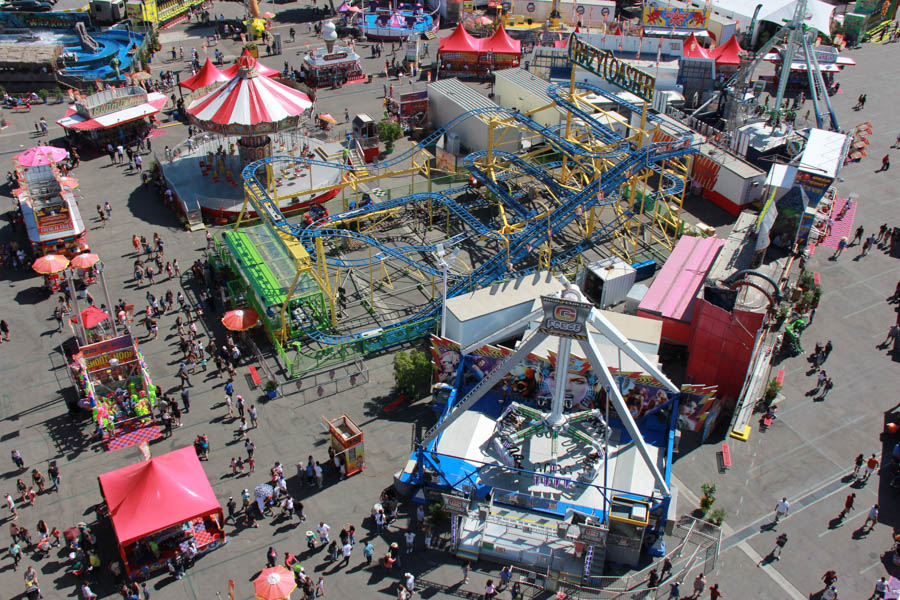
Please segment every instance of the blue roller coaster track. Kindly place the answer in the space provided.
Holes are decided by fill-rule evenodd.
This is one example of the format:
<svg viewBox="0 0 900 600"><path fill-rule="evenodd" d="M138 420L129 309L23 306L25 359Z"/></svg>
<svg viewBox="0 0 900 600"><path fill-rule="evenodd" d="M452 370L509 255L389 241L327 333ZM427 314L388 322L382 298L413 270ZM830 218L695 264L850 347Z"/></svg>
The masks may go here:
<svg viewBox="0 0 900 600"><path fill-rule="evenodd" d="M495 107L477 109L458 116L407 151L379 163L378 168L388 169L405 161L471 117L496 117L514 121L518 125L543 136L551 146L593 175L591 183L577 191L563 185L550 174L560 163L534 165L513 154L495 150L492 155L505 163L502 172L492 177L478 163L489 153L477 151L465 157L463 164L474 179L488 188L515 217L514 223L525 222L521 230L509 236L504 236L482 223L453 198L469 190L470 186L459 186L436 192L413 194L355 209L308 225L289 223L258 177L259 170L274 162L288 162L302 165L311 164L353 172L355 166L303 157L276 156L253 162L243 169L242 176L252 204L279 232L296 238L314 258L316 238L346 238L366 244L378 251L370 258L327 257L325 262L332 267L359 268L391 258L423 273L441 277L442 270L431 264L411 258L412 253L425 255L438 249L433 245L388 246L371 236L345 228L328 227L326 223L344 221L391 209L421 205L430 201L454 215L469 231L450 237L450 244L471 237L486 237L506 245L505 252L497 252L467 275L451 274L448 280L447 298L485 286L508 275L525 275L538 268L525 265L516 267L553 236L558 235L590 208L610 205L617 202L620 187L642 169L651 169L660 176L660 188L647 196L654 201L682 193L685 181L662 169L661 163L697 152L691 145L692 133L689 129L674 125L681 138L674 143L651 143L637 149L607 126L596 121L589 110L568 98L565 84L550 85L546 92L556 104L579 118L582 126L605 144L601 150L589 150L559 134L561 125L547 127L516 111ZM559 200L546 219L531 220L544 211L526 209L508 189L507 182L525 175L541 183ZM635 214L629 206L609 222L595 229L591 234L553 256L550 265L554 266L608 239ZM334 334L321 330L311 330L308 335L324 345L335 345L366 338L371 332ZM392 329L435 316L441 309L441 300L427 302L416 312L393 324ZM576 89L604 97L635 113L643 109L591 84L575 83ZM593 173L593 163L584 159L602 159L605 164L618 161L601 173ZM647 115L650 123L662 122L656 115Z"/></svg>

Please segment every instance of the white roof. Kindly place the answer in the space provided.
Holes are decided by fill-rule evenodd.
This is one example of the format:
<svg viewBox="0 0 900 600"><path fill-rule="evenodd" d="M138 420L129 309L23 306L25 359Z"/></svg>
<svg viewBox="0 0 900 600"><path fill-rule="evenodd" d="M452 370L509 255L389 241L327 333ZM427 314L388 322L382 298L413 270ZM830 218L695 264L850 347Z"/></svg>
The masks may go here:
<svg viewBox="0 0 900 600"><path fill-rule="evenodd" d="M744 0L712 0L712 11L723 9L745 18L738 18L742 25L749 25L757 5L762 5L757 19L783 25L792 18L796 5L801 0L762 0L751 2ZM804 21L806 25L828 35L834 6L820 0L807 0L807 17Z"/></svg>
<svg viewBox="0 0 900 600"><path fill-rule="evenodd" d="M780 188L790 188L793 186L797 168L786 164L773 164L771 167L765 183L768 186L774 186Z"/></svg>
<svg viewBox="0 0 900 600"><path fill-rule="evenodd" d="M837 176L842 164L845 154L845 148L848 138L846 134L811 128L808 140L800 159L799 169L833 178Z"/></svg>
<svg viewBox="0 0 900 600"><path fill-rule="evenodd" d="M535 299L564 289L562 283L554 276L548 272L541 272L509 281L494 284L471 293L447 299L446 310L461 322L480 317L497 311L527 303L531 304Z"/></svg>

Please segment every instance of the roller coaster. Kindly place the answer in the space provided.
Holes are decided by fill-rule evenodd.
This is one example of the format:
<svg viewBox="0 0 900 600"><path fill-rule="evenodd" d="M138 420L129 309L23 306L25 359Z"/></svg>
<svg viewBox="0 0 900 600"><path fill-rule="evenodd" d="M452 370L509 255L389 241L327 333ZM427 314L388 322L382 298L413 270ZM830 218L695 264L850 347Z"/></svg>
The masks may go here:
<svg viewBox="0 0 900 600"><path fill-rule="evenodd" d="M242 173L245 190L244 215L251 206L296 260L297 276L274 307L263 298L261 309L272 319L272 339L281 345L293 339L295 349L357 345L359 353L408 340L395 332L409 327L419 337L432 330L441 313L442 297L434 294L434 281L446 277L446 297L451 298L504 279L526 275L541 270L562 270L586 250L620 239L620 250L635 246L653 220L644 218L645 208L683 197L688 168L684 161L697 151L691 144L697 135L687 128L677 129L675 142L653 143L650 129L661 124L659 116L647 115L648 127L624 138L592 116L594 109L581 98L590 92L638 114L643 108L589 83L551 84L546 92L554 104L568 113L566 123L547 127L519 111L493 107L469 111L446 123L409 150L373 165L358 166L306 157L275 156L247 164ZM545 141L538 151L520 154L494 149L470 153L461 161L470 183L371 203L330 217L322 212L308 222L290 222L281 212L270 184L275 164L316 165L343 170L347 179L370 179L425 151L466 119L479 118L491 128L520 129ZM375 271L391 286L386 262L422 283L431 278L432 294L386 323L363 319L338 318L344 297L343 282L368 268L369 314L374 312ZM291 304L302 271L322 289L326 302ZM470 268L448 271L434 255L448 246L467 247ZM389 221L407 228L397 239L378 238L379 228ZM416 220L428 221L419 232Z"/></svg>

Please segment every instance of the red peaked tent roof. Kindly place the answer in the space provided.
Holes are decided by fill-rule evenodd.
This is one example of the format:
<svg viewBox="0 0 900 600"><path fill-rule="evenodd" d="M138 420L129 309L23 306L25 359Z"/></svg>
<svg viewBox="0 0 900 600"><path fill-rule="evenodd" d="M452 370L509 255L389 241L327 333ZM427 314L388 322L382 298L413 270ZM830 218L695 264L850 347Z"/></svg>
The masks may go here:
<svg viewBox="0 0 900 600"><path fill-rule="evenodd" d="M510 54L521 54L521 42L510 37L506 32L504 28L501 24L490 38L482 40L481 50L497 53Z"/></svg>
<svg viewBox="0 0 900 600"><path fill-rule="evenodd" d="M179 85L192 91L201 88L206 87L218 82L228 81L229 77L223 74L212 62L208 57L206 62L200 70L193 76L179 83Z"/></svg>
<svg viewBox="0 0 900 600"><path fill-rule="evenodd" d="M241 66L251 63L255 65L259 74L268 77L280 76L280 72L263 64L254 58L252 56L246 48L245 48L241 55L233 65L221 71L226 78L226 80L234 78L237 74Z"/></svg>
<svg viewBox="0 0 900 600"><path fill-rule="evenodd" d="M713 49L710 54L714 58L717 65L738 65L742 62L738 54L744 51L740 46L735 36L731 36L726 43Z"/></svg>
<svg viewBox="0 0 900 600"><path fill-rule="evenodd" d="M710 51L700 45L694 34L692 32L689 37L684 41L683 48L683 56L686 58L705 58L707 59L712 58Z"/></svg>
<svg viewBox="0 0 900 600"><path fill-rule="evenodd" d="M104 474L98 478L102 494L107 503L115 532L121 545L129 544L159 530L215 512L222 513L221 508L193 447L189 446L166 454Z"/></svg>
<svg viewBox="0 0 900 600"><path fill-rule="evenodd" d="M452 34L439 40L439 52L475 52L479 50L478 40L470 35L463 27L464 26L460 23Z"/></svg>

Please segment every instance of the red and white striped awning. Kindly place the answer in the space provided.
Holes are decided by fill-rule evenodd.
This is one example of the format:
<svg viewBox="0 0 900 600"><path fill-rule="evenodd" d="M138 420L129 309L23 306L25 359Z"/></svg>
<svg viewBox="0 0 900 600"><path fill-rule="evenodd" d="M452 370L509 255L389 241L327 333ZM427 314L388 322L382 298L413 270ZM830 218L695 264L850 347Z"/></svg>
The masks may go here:
<svg viewBox="0 0 900 600"><path fill-rule="evenodd" d="M248 56L238 59L243 63L237 75L217 89L193 102L187 110L192 121L202 128L228 134L246 135L271 132L289 126L295 126L302 112L313 104L305 93L260 75L256 67L256 60Z"/></svg>
<svg viewBox="0 0 900 600"><path fill-rule="evenodd" d="M158 113L165 106L167 99L165 95L157 92L152 92L147 95L147 102L91 118L78 114L74 105L69 108L65 116L56 122L65 129L86 130L104 129L113 127Z"/></svg>

